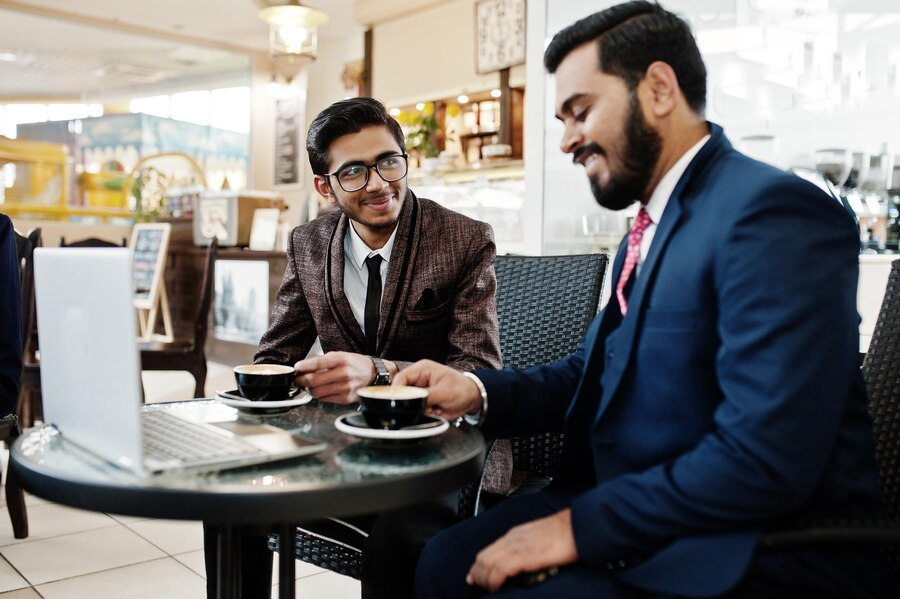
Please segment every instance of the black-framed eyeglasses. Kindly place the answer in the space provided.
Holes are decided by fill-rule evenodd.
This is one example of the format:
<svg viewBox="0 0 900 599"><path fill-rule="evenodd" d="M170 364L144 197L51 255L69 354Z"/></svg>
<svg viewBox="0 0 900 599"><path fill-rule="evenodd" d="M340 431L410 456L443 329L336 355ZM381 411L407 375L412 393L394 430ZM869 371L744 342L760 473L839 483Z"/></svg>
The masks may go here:
<svg viewBox="0 0 900 599"><path fill-rule="evenodd" d="M325 176L335 177L343 190L347 192L355 192L365 187L369 181L370 170L374 167L380 177L386 182L395 182L406 176L408 171L408 154L393 154L382 158L370 164L352 164Z"/></svg>

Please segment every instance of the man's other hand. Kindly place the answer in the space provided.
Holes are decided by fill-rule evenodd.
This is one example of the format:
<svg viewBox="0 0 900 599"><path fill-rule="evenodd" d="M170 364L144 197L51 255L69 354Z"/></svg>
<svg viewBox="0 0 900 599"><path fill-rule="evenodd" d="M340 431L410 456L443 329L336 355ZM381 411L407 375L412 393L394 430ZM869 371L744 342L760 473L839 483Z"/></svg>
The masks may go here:
<svg viewBox="0 0 900 599"><path fill-rule="evenodd" d="M566 509L550 516L529 522L511 529L502 537L478 553L477 557L466 578L467 584L480 586L494 593L510 578L520 573L531 572L575 562L578 558L571 522L571 509Z"/></svg>
<svg viewBox="0 0 900 599"><path fill-rule="evenodd" d="M296 373L295 384L307 388L312 395L321 401L343 404L351 403L357 401L356 390L372 383L375 376L374 364L368 356L347 352L329 352L323 355L302 360L295 363L294 368Z"/></svg>
<svg viewBox="0 0 900 599"><path fill-rule="evenodd" d="M467 413L474 414L481 408L481 396L476 384L456 370L429 360L421 360L399 372L391 384L424 387L429 391L427 411L451 420Z"/></svg>

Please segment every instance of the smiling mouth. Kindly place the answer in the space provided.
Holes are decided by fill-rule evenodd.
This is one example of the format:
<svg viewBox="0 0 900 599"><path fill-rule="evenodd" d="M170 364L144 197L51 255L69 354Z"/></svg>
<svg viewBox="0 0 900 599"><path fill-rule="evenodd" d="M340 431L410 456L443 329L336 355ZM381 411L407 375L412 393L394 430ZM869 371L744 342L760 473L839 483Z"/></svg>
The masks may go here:
<svg viewBox="0 0 900 599"><path fill-rule="evenodd" d="M381 196L374 198L369 198L364 201L362 205L368 206L374 208L381 208L389 204L394 197L395 196L388 195L386 196Z"/></svg>
<svg viewBox="0 0 900 599"><path fill-rule="evenodd" d="M573 153L573 163L580 164L587 169L599 156L605 156L605 153L599 145L595 144L589 144L591 145L581 147Z"/></svg>

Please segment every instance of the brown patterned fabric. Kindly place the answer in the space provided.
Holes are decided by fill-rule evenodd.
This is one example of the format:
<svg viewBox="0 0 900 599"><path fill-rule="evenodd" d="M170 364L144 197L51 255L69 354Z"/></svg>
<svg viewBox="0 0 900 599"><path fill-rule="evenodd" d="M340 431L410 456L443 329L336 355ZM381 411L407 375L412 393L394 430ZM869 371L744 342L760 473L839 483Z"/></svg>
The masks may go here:
<svg viewBox="0 0 900 599"><path fill-rule="evenodd" d="M495 297L496 281L493 263L496 251L492 228L409 192L403 203L383 293L377 343L378 355L398 363L401 368L424 357L464 370L501 366ZM347 351L366 354L365 336L355 319L343 290L344 262L343 240L349 221L342 213L336 212L295 228L289 238L287 268L274 304L269 328L262 338L254 361L292 365L305 357L318 335L323 351Z"/></svg>

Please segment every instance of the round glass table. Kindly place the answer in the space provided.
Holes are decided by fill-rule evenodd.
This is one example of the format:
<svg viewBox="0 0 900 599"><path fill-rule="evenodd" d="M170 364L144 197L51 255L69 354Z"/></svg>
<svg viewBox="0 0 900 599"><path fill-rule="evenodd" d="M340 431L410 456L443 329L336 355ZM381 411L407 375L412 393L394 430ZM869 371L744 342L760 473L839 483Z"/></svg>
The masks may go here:
<svg viewBox="0 0 900 599"><path fill-rule="evenodd" d="M465 426L452 426L441 435L415 440L367 440L337 431L333 420L354 408L314 402L276 415L252 415L230 408L212 399L145 405L142 409L232 410L234 418L265 423L328 443L324 451L300 458L214 472L182 472L143 477L117 467L74 444L53 427L28 428L11 449L11 465L26 491L51 501L83 509L132 516L205 521L219 524L228 531L219 540L218 552L226 567L218 568L219 597L234 597L239 584L232 578L240 569L241 526L264 525L279 533L283 547L294 547L295 522L326 517L358 515L406 506L443 495L478 477L483 460L484 442L480 432ZM280 552L280 597L294 597L294 563L292 550Z"/></svg>

